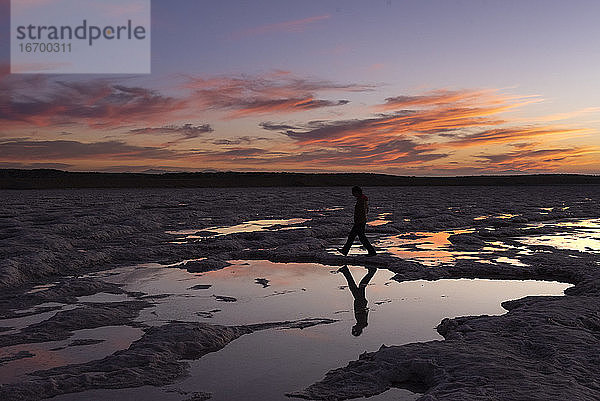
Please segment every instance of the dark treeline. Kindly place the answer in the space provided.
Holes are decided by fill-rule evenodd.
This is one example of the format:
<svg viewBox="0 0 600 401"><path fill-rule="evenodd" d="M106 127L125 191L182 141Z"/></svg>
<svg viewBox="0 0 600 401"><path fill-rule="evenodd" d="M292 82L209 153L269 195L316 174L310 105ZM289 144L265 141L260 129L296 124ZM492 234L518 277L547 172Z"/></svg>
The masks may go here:
<svg viewBox="0 0 600 401"><path fill-rule="evenodd" d="M183 188L206 187L266 187L289 186L309 187L328 186L495 186L522 185L600 185L600 176L571 174L510 175L484 176L428 177L399 176L365 173L323 173L225 172L171 173L156 174L140 173L118 173L74 172L46 169L23 170L17 169L0 169L0 189L40 189L63 188Z"/></svg>

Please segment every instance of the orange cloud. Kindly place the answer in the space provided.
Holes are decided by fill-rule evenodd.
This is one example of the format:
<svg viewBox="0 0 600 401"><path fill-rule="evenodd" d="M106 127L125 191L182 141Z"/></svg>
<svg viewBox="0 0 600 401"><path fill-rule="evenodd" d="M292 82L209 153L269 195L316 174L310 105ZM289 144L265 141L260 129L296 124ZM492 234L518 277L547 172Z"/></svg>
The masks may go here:
<svg viewBox="0 0 600 401"><path fill-rule="evenodd" d="M536 118L536 120L542 122L546 122L564 120L571 119L594 113L600 113L600 107L589 107L583 109L569 112L557 113Z"/></svg>
<svg viewBox="0 0 600 401"><path fill-rule="evenodd" d="M404 167L429 161L441 162L460 149L488 146L503 146L530 140L534 138L551 138L562 139L591 132L590 129L575 127L542 125L515 126L507 116L499 117L512 109L522 107L534 101L540 101L538 96L517 97L501 95L495 90L454 91L440 90L421 95L389 97L384 104L374 107L391 112L360 119L309 122L304 124L293 124L265 122L260 125L266 130L278 132L293 140L295 145L307 149L343 149L347 157L335 160L346 165L368 165L374 168L381 168L384 164L387 168ZM524 149L534 145L528 144L521 150L504 153L501 157L515 161L522 161L521 168L530 167L535 164L548 166L552 163L548 157L551 152L555 163L559 158L579 158L590 154L594 150L577 148L545 149ZM478 164L485 163L487 168L493 160L501 167L506 163L500 163L500 157L482 156L477 159Z"/></svg>
<svg viewBox="0 0 600 401"><path fill-rule="evenodd" d="M340 84L332 82L299 78L286 71L278 71L260 76L220 77L202 78L188 77L183 85L176 87L179 91L178 96L168 96L152 89L128 85L124 79L98 79L86 81L64 81L59 78L39 74L23 75L10 75L7 64L0 66L0 117L5 129L34 126L45 127L72 125L83 125L89 127L115 127L140 123L163 125L172 121L196 118L199 112L219 112L219 118L234 119L256 115L289 113L345 105L349 100L318 98L317 93L332 91L341 92L356 92L373 90L372 85Z"/></svg>
<svg viewBox="0 0 600 401"><path fill-rule="evenodd" d="M493 129L480 131L472 134L465 135L449 142L445 143L445 146L458 147L464 147L475 146L487 143L509 143L520 140L527 140L541 136L574 134L590 132L590 129L574 128L565 128L546 126L533 126L531 127L512 127Z"/></svg>
<svg viewBox="0 0 600 401"><path fill-rule="evenodd" d="M497 90L492 89L478 90L453 90L441 89L428 92L422 95L404 95L387 98L384 104L374 106L379 110L396 110L408 107L431 107L438 106L442 107L452 105L456 106L465 105L484 105L489 106L502 104L506 109L511 108L518 107L533 101L541 101L540 97L536 95L522 96L516 97L512 96L500 95Z"/></svg>
<svg viewBox="0 0 600 401"><path fill-rule="evenodd" d="M137 165L178 166L182 168L267 169L338 171L436 172L443 171L561 171L563 165L573 169L580 165L591 171L598 171L598 148L568 139L594 132L588 127L548 124L566 115L529 121L511 118L510 112L542 99L538 96L509 96L498 90L438 90L420 94L389 97L381 104L364 108L376 112L363 117L312 121L301 118L306 111L341 106L349 102L344 99L329 99L322 94L329 92L343 93L375 91L375 86L337 83L331 81L300 78L285 70L257 76L186 77L184 83L174 88L180 92L172 96L147 88L127 85L127 81L112 79L64 81L45 75L18 76L9 74L6 66L0 65L0 121L4 128L0 142L0 162L27 165L34 163L77 165L87 160L108 167L115 166L114 160L126 160ZM266 134L260 137L247 125L249 132L233 138L233 132L219 132L228 125L215 126L194 120L200 111L220 120L266 115L273 117L295 112L295 122L264 121L259 126ZM111 129L111 135L120 127L122 135L98 141L83 140L74 133L65 140L60 131L76 132L79 125L88 132L106 135L105 128ZM146 146L139 145L148 135L169 137L163 143ZM42 128L46 140L32 139L21 129Z"/></svg>
<svg viewBox="0 0 600 401"><path fill-rule="evenodd" d="M600 147L588 147L560 148L516 150L504 153L488 154L481 154L474 156L483 164L489 168L498 170L527 171L533 170L538 171L542 170L547 171L552 171L561 167L572 160L581 160L591 155L594 156L600 154Z"/></svg>
<svg viewBox="0 0 600 401"><path fill-rule="evenodd" d="M510 123L505 117L501 119L500 114L531 103L531 97L511 97L499 95L496 91L454 91L440 90L423 95L388 98L383 105L375 106L376 109L392 110L390 112L362 119L311 122L303 125L289 126L280 132L303 145L342 146L366 142L375 143L401 137L435 138L456 147L468 146L469 143L496 142L507 141L520 136L524 137L555 133L578 132L574 130L547 128L502 128L486 129L486 127L497 127ZM268 122L264 129L269 129L269 124L273 126L282 126ZM416 107L408 109L409 104Z"/></svg>

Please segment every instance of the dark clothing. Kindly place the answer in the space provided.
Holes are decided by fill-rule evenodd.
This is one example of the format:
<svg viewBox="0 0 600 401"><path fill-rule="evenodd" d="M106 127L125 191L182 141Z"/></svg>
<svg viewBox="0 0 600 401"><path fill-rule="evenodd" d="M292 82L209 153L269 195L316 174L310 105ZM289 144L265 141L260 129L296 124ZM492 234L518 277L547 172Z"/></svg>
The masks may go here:
<svg viewBox="0 0 600 401"><path fill-rule="evenodd" d="M373 256L377 254L365 235L365 228L367 220L368 206L368 198L359 191L354 191L353 187L353 194L356 198L356 202L354 210L354 224L348 236L346 244L338 250L346 257L356 237L358 234L360 240L364 247L368 250L369 256Z"/></svg>
<svg viewBox="0 0 600 401"><path fill-rule="evenodd" d="M366 222L359 223L355 222L348 236L347 243L342 247L343 254L347 254L355 239L357 235L363 245L371 255L376 253L373 247L368 240L365 234L365 228Z"/></svg>
<svg viewBox="0 0 600 401"><path fill-rule="evenodd" d="M349 288L354 298L354 311L356 322L356 326L360 331L368 325L368 312L366 294L366 287L374 275L377 269L373 268L369 269L367 274L363 278L357 286L347 267L340 270L344 275L348 283Z"/></svg>
<svg viewBox="0 0 600 401"><path fill-rule="evenodd" d="M368 197L363 194L357 197L357 201L355 205L354 214L354 223L360 223L365 224L367 220L368 206Z"/></svg>

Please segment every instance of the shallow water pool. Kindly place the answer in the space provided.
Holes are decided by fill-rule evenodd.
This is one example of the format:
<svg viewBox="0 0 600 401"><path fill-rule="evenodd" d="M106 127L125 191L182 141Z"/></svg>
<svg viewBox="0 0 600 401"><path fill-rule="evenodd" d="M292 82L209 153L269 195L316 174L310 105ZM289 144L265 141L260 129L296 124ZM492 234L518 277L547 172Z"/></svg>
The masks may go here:
<svg viewBox="0 0 600 401"><path fill-rule="evenodd" d="M274 263L266 261L234 261L234 265L220 270L199 274L151 264L99 273L106 280L124 284L127 289L155 295L172 294L165 298L155 298L156 306L142 311L139 320L151 325L160 325L172 320L201 321L213 324L236 325L317 317L337 319L336 323L303 329L281 330L273 329L242 336L217 352L211 353L191 363L191 377L172 386L129 390L95 390L94 395L104 394L112 399L130 399L132 393L141 392L146 400L170 399L170 395L204 391L212 393L212 400L286 400L285 393L299 390L321 379L328 370L342 366L355 359L363 352L377 350L382 344L395 345L443 338L434 329L444 317L505 313L500 302L529 295L560 295L570 285L556 282L471 279L395 282L392 272L382 269L370 273L366 268L350 266L344 274L335 267L302 263ZM418 396L405 390L393 389L372 400L411 400ZM360 290L361 279L366 278L362 285L368 306L355 308L355 295L350 290L353 281ZM59 400L83 399L74 394L55 398Z"/></svg>

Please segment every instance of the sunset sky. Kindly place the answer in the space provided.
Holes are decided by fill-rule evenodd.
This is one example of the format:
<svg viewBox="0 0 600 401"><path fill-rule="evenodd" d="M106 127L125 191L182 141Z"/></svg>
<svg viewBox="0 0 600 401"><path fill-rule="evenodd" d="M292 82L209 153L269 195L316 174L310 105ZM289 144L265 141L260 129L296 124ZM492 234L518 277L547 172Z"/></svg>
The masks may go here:
<svg viewBox="0 0 600 401"><path fill-rule="evenodd" d="M73 171L202 171L211 170L337 172L377 172L406 175L442 175L526 173L600 173L600 1L588 1L475 1L407 1L389 0L357 1L246 1L152 0L152 73L148 75L74 75L9 73L9 0L0 0L0 168L56 168Z"/></svg>

